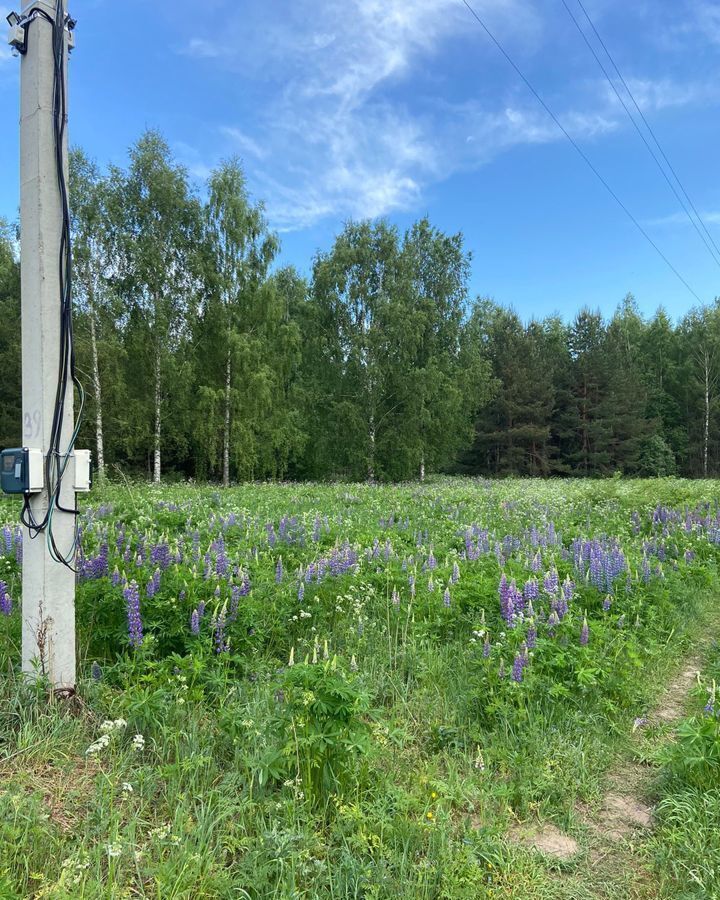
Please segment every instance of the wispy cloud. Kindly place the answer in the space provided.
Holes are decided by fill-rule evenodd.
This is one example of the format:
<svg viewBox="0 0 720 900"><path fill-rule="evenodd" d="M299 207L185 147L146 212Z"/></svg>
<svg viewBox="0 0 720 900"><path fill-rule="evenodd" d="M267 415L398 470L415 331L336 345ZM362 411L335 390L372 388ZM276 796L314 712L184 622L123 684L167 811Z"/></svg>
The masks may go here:
<svg viewBox="0 0 720 900"><path fill-rule="evenodd" d="M217 58L223 55L224 51L216 42L199 38L193 38L179 50L181 54L195 58L202 59L210 59Z"/></svg>
<svg viewBox="0 0 720 900"><path fill-rule="evenodd" d="M695 15L695 20L698 26L708 39L715 43L720 43L720 3L714 2L709 2L709 0L694 0L691 7Z"/></svg>
<svg viewBox="0 0 720 900"><path fill-rule="evenodd" d="M236 127L223 126L220 130L225 137L229 138L241 155L249 155L259 159L265 158L267 151L259 143Z"/></svg>
<svg viewBox="0 0 720 900"><path fill-rule="evenodd" d="M681 225L690 227L691 223L687 215L683 211L680 210L664 216L646 220L645 224L649 226L660 227L676 226ZM720 225L720 211L708 211L704 212L700 212L700 217L706 225Z"/></svg>
<svg viewBox="0 0 720 900"><path fill-rule="evenodd" d="M282 230L306 227L324 217L372 217L417 207L427 187L457 171L481 166L511 147L563 140L562 134L534 100L520 93L511 72L505 88L487 94L473 84L462 85L472 100L443 101L450 87L443 67L459 53L466 63L485 53L493 65L495 54L459 0L296 0L271 21L253 8L251 32L258 38L248 44L246 32L241 39L238 23L227 22L213 44L195 37L182 51L199 58L213 58L254 85L264 85L264 99L251 119L228 120L218 128L224 151L237 152L244 158L255 193L266 198L269 218ZM627 126L622 110L604 79L549 90L551 103L567 131L577 140L593 140ZM531 66L534 56L550 39L534 0L475 0L474 6L505 44ZM706 101L714 90L699 83L637 77L627 80L642 110L656 111ZM208 166L196 160L195 171Z"/></svg>

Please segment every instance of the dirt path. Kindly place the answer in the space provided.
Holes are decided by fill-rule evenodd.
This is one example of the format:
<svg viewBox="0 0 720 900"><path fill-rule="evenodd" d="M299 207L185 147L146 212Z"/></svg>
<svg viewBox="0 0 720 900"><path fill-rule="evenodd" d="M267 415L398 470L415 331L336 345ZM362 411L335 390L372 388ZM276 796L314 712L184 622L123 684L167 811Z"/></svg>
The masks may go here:
<svg viewBox="0 0 720 900"><path fill-rule="evenodd" d="M510 839L519 845L537 850L547 857L561 862L578 858L578 869L559 875L560 880L583 885L585 897L589 888L595 897L617 900L647 900L657 896L653 876L645 867L637 851L638 846L652 829L653 811L650 788L656 770L639 759L624 758L608 773L606 792L596 810L582 804L577 807L578 820L586 832L587 840L582 843L548 823L518 825L509 832ZM707 648L704 643L683 661L663 693L657 705L647 718L639 722L634 738L639 744L641 728L657 725L667 732L680 721L684 714L689 694L698 678Z"/></svg>

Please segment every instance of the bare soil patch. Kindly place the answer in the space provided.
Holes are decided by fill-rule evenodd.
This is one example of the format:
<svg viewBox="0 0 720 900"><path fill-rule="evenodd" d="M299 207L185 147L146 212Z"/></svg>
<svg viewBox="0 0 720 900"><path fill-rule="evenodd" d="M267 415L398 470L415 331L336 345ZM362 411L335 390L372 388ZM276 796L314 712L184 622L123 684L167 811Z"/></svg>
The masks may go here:
<svg viewBox="0 0 720 900"><path fill-rule="evenodd" d="M577 841L550 823L539 823L535 825L524 824L515 826L510 830L509 837L515 843L526 848L535 850L545 855L561 860L567 860L576 854L579 849Z"/></svg>

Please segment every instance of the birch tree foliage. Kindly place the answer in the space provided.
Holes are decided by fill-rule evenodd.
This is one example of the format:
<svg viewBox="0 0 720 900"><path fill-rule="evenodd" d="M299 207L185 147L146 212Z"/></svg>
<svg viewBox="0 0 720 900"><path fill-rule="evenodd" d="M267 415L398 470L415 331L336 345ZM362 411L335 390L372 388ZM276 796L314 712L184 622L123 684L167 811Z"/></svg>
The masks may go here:
<svg viewBox="0 0 720 900"><path fill-rule="evenodd" d="M129 170L111 169L108 205L112 226L112 239L117 261L116 286L126 305L127 323L139 332L132 363L143 376L145 395L132 397L138 411L143 410L143 431L150 436L153 452L153 478L160 480L163 431L177 424L167 413L169 363L187 330L192 297L197 285L197 254L201 206L190 189L185 170L174 161L167 143L157 132L147 131L131 149Z"/></svg>
<svg viewBox="0 0 720 900"><path fill-rule="evenodd" d="M204 208L202 254L204 278L204 295L201 303L198 333L201 344L212 348L212 352L197 355L202 406L206 421L203 428L209 460L214 467L220 464L223 481L229 482L231 463L234 473L246 475L256 470L259 445L256 435L259 424L271 410L275 375L269 362L272 348L267 330L273 313L266 288L269 269L279 249L277 236L269 230L261 203L254 204L249 197L243 172L238 160L234 158L217 167L208 180L208 200Z"/></svg>

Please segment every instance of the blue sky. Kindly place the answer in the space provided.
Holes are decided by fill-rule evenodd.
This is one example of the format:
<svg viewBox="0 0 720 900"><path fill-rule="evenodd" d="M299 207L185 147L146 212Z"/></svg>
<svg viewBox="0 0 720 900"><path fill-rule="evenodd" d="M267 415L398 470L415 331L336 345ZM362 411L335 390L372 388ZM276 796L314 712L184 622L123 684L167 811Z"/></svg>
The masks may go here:
<svg viewBox="0 0 720 900"><path fill-rule="evenodd" d="M127 148L146 127L160 128L198 186L220 160L236 153L243 159L252 195L264 200L271 225L282 234L282 259L308 272L314 252L327 249L347 218L385 216L402 229L423 214L444 231L462 230L473 256L472 291L513 307L525 317L556 312L569 317L584 303L610 313L629 290L647 314L662 303L676 318L697 303L630 223L538 105L459 0L154 0L72 0L70 10L77 19L77 48L71 60L70 137L100 163L125 163ZM704 301L720 294L720 272L657 171L560 0L475 0L474 6L631 211ZM585 0L585 5L709 229L720 246L720 180L717 161L720 142L720 2L700 0ZM17 206L19 60L0 48L0 215L15 218Z"/></svg>

